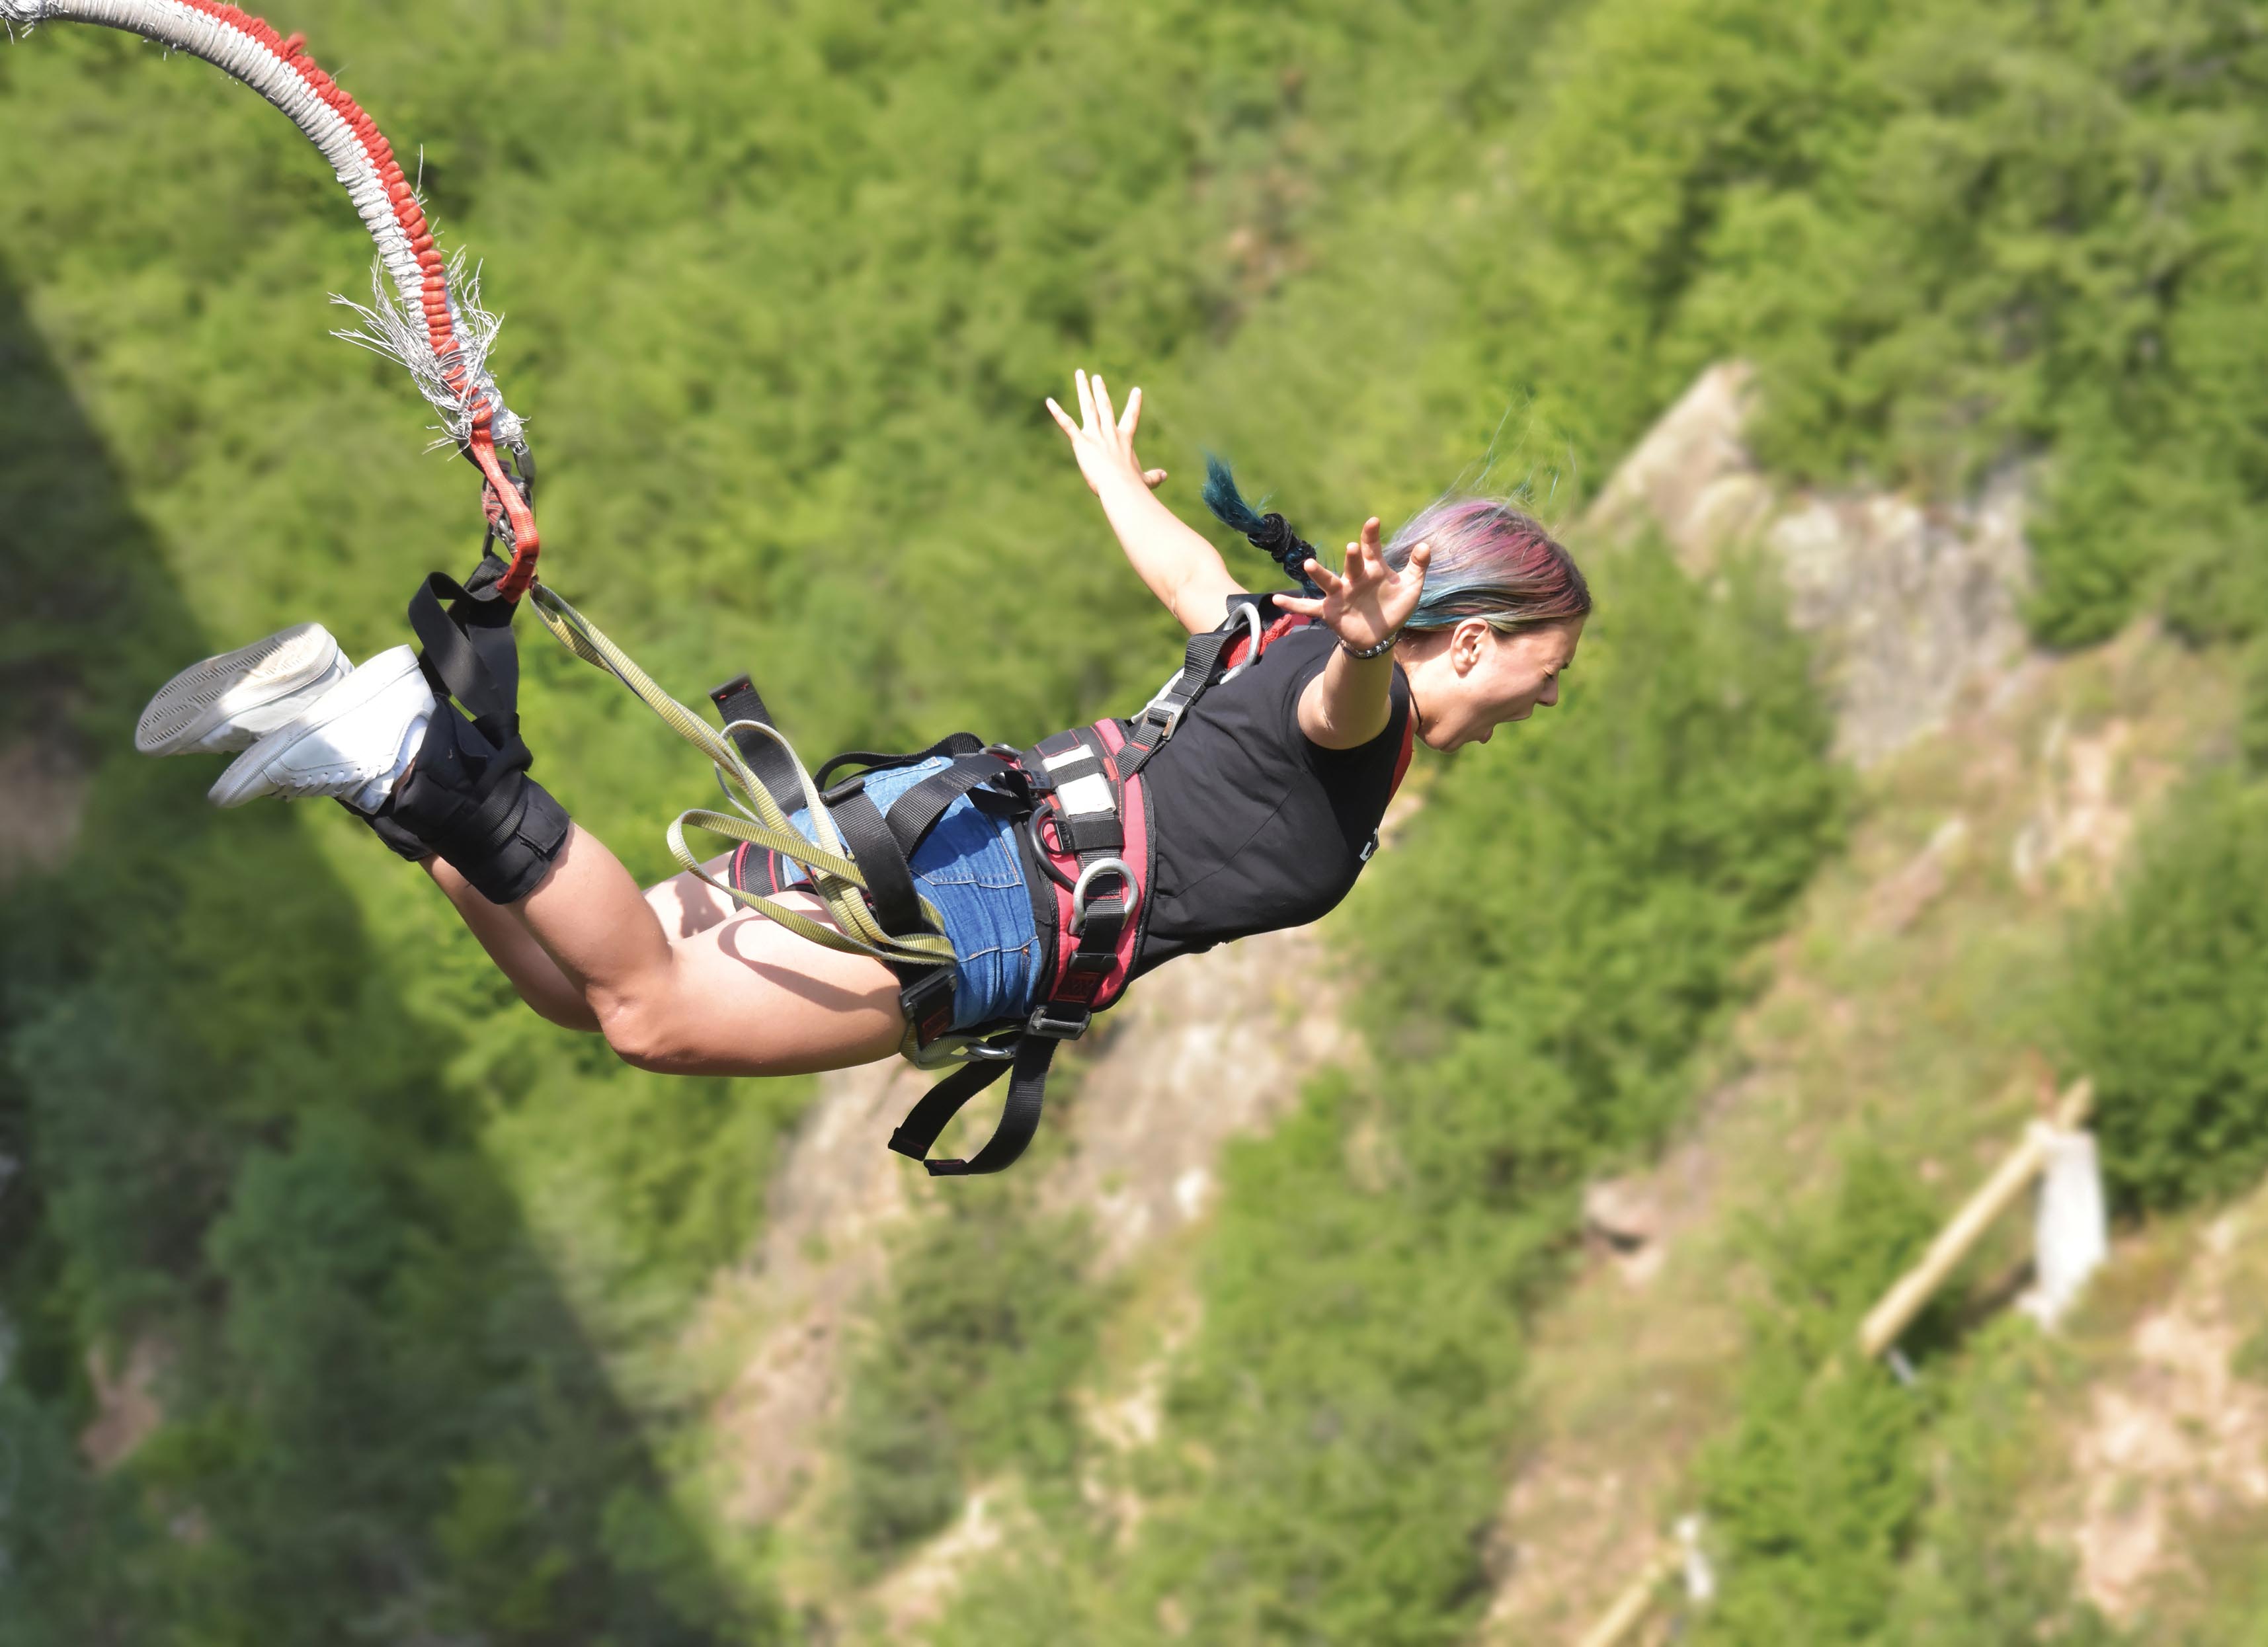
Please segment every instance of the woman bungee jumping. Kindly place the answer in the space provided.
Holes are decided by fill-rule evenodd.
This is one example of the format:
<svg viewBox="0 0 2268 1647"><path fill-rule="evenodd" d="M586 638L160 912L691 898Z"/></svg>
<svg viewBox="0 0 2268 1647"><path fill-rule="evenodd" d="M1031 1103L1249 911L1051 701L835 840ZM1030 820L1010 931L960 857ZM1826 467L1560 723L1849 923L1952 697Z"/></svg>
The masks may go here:
<svg viewBox="0 0 2268 1647"><path fill-rule="evenodd" d="M516 716L511 633L467 597L416 621L423 652L404 644L351 668L322 627L306 623L187 669L156 694L136 732L147 754L240 751L210 793L224 807L266 796L337 798L428 872L527 1005L558 1026L601 1034L627 1062L666 1073L776 1075L838 1069L903 1052L966 1059L891 1142L918 1158L960 1103L1012 1062L1017 1077L1001 1132L973 1162L930 1162L932 1171L996 1171L1031 1135L1048 1056L1139 974L1177 955L1321 917L1354 885L1414 742L1454 750L1556 702L1592 603L1573 561L1533 519L1497 500L1453 496L1424 510L1383 547L1373 518L1332 573L1278 515L1256 515L1216 462L1204 493L1215 514L1277 557L1305 592L1248 593L1211 544L1163 506L1135 451L1141 390L1116 415L1102 379L1077 373L1078 417L1047 401L1133 569L1193 636L1183 668L1138 716L1062 733L1020 752L961 735L914 758L851 757L865 771L830 787L806 777L745 681L717 694L735 743L797 834L734 826L736 851L646 891L530 776ZM839 897L843 875L857 874L864 905L898 948L856 939Z"/></svg>
<svg viewBox="0 0 2268 1647"><path fill-rule="evenodd" d="M900 1052L925 1067L957 1066L918 1102L889 1143L939 1175L994 1172L1016 1158L1035 1131L1049 1059L1144 970L1226 939L1314 920L1343 899L1367 859L1416 739L1447 751L1554 702L1591 603L1578 569L1534 520L1487 498L1444 498L1381 547L1373 518L1332 574L1278 514L1257 515L1215 463L1206 504L1299 581L1299 592L1247 592L1210 544L1157 502L1133 449L1140 391L1117 417L1102 382L1078 374L1079 420L1048 401L1135 570L1191 633L1182 666L1137 716L1070 730L1020 750L957 733L915 756L842 755L807 773L745 677L714 691L722 732L674 699L539 576L534 454L488 364L500 321L481 305L477 263L443 254L416 187L376 122L306 46L226 0L0 0L0 31L67 23L126 31L214 64L287 115L335 173L375 249L372 298L344 338L401 363L481 483L482 562L465 585L433 573L409 606L416 640L351 667L320 625L305 623L184 671L154 697L136 732L146 753L239 752L210 793L224 806L265 796L336 798L431 876L526 1002L556 1024L602 1034L629 1062L664 1072L778 1074L840 1068ZM711 761L733 812L688 811L669 830L682 874L648 893L528 775L512 622L523 607L581 658L608 671ZM1004 1073L1009 1092L994 1136L968 1160L930 1158L929 1149L961 1105ZM683 840L689 827L740 842L705 864Z"/></svg>

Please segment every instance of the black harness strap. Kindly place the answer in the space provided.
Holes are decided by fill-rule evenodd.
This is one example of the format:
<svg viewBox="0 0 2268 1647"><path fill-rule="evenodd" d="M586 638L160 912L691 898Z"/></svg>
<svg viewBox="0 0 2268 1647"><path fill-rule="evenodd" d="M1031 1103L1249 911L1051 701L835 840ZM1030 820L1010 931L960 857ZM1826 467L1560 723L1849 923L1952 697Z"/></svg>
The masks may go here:
<svg viewBox="0 0 2268 1647"><path fill-rule="evenodd" d="M891 1150L921 1162L933 1176L980 1175L1001 1171L1020 1158L1034 1137L1042 1113L1046 1081L1057 1045L1085 1034L1106 980L1116 966L1127 923L1136 917L1136 886L1124 872L1123 783L1114 779L1107 746L1090 727L1045 739L1023 758L1028 787L1049 797L1046 811L1062 842L1076 850L1088 894L1077 931L1056 931L1050 974L1064 944L1075 944L1053 989L1017 1032L1013 1059L972 1061L938 1083L914 1107L889 1140ZM1001 1119L991 1138L970 1158L927 1159L939 1135L967 1103L998 1080L1005 1070L1012 1082Z"/></svg>
<svg viewBox="0 0 2268 1647"><path fill-rule="evenodd" d="M829 759L814 774L814 782L823 790L836 769L847 766L861 766L870 772L895 768L911 765L940 754L957 758L981 753L984 746L974 733L963 732L951 734L924 749L908 754L895 754L862 751L846 751Z"/></svg>
<svg viewBox="0 0 2268 1647"><path fill-rule="evenodd" d="M486 734L490 722L512 721L506 736L516 735L518 671L517 651L509 632L513 608L498 599L482 598L445 574L432 573L424 580L410 600L407 615L423 649L423 664L438 687L458 699Z"/></svg>
<svg viewBox="0 0 2268 1647"><path fill-rule="evenodd" d="M1001 1171L1020 1158L1033 1139L1042 1115L1047 1075L1057 1044L1074 1036L1051 1033L1041 1027L1037 1013L1017 1043L1013 1060L989 1059L969 1062L934 1085L913 1108L888 1141L890 1150L922 1163L932 1176L982 1175ZM973 1158L936 1160L926 1158L941 1131L969 1100L993 1085L1005 1071L1010 1075L1010 1087L1001 1119L991 1136Z"/></svg>
<svg viewBox="0 0 2268 1647"><path fill-rule="evenodd" d="M823 797L852 858L865 878L868 901L881 928L895 937L907 937L931 930L923 916L907 856L901 850L881 811L864 792L865 778L858 776L830 790ZM923 975L936 971L935 967L922 967L909 969Z"/></svg>
<svg viewBox="0 0 2268 1647"><path fill-rule="evenodd" d="M955 799L1015 769L1001 754L984 751L971 734L960 733L910 757L877 757L865 772L829 789L822 797L867 881L868 897L879 923L895 937L930 931L921 910L909 857ZM950 967L892 963L901 984L900 1003L919 1048L926 1048L950 1030L954 1009L954 972ZM899 797L886 816L864 790L871 771L912 764L939 752L954 754L953 765L925 778ZM862 758L855 755L829 761L829 768Z"/></svg>
<svg viewBox="0 0 2268 1647"><path fill-rule="evenodd" d="M744 729L727 731L730 738L758 782L784 811L793 812L804 805L803 790L795 763L783 746L771 738ZM728 729L741 722L754 722L769 727L777 724L748 675L744 673L712 689L709 695Z"/></svg>
<svg viewBox="0 0 2268 1647"><path fill-rule="evenodd" d="M495 593L495 581L505 564L492 555L484 558L469 587L441 573L430 574L409 602L408 618L421 646L420 666L438 697L453 697L469 714L476 729L497 754L486 763L471 794L485 818L492 809L500 816L507 803L496 801L498 790L511 775L529 769L534 757L520 736L517 699L519 665L511 628L514 607Z"/></svg>
<svg viewBox="0 0 2268 1647"><path fill-rule="evenodd" d="M1181 670L1144 709L1129 727L1126 754L1123 757L1122 777L1134 776L1175 731L1187 710L1211 687L1219 669L1221 657L1243 631L1233 621L1228 626L1190 636Z"/></svg>
<svg viewBox="0 0 2268 1647"><path fill-rule="evenodd" d="M956 799L1020 772L1003 754L983 750L976 754L961 756L953 765L924 779L898 798L887 812L888 827L900 850L909 857ZM1028 805L1028 791L1023 799Z"/></svg>

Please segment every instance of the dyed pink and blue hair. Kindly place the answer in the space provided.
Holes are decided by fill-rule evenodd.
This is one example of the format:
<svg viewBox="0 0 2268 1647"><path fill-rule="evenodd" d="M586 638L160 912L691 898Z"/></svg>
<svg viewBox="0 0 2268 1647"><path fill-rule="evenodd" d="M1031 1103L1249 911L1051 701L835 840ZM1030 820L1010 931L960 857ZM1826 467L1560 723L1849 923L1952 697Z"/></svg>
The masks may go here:
<svg viewBox="0 0 2268 1647"><path fill-rule="evenodd" d="M1479 618L1503 633L1580 618L1593 610L1587 582L1569 554L1535 519L1501 499L1450 494L1426 506L1395 533L1383 550L1388 565L1400 571L1418 543L1430 544L1431 553L1419 605L1404 627L1409 630L1444 630L1468 618ZM1278 514L1260 515L1241 496L1229 465L1208 454L1204 500L1214 515L1276 558L1286 572L1308 585L1302 568L1313 550Z"/></svg>
<svg viewBox="0 0 2268 1647"><path fill-rule="evenodd" d="M1388 566L1400 571L1419 542L1431 546L1422 597L1405 629L1443 630L1467 618L1479 618L1503 632L1581 618L1591 613L1592 599L1586 580L1568 553L1532 518L1502 500L1449 495L1422 510L1395 533L1383 550Z"/></svg>

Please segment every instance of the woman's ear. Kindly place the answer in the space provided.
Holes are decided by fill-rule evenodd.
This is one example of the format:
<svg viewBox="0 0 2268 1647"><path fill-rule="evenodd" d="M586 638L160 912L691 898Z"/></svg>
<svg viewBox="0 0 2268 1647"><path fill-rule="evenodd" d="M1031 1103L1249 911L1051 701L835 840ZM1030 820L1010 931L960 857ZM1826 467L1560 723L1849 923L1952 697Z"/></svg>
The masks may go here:
<svg viewBox="0 0 2268 1647"><path fill-rule="evenodd" d="M1478 618L1466 618L1459 621L1450 634L1449 659L1460 675L1469 673L1484 660L1496 638L1494 630L1485 621Z"/></svg>

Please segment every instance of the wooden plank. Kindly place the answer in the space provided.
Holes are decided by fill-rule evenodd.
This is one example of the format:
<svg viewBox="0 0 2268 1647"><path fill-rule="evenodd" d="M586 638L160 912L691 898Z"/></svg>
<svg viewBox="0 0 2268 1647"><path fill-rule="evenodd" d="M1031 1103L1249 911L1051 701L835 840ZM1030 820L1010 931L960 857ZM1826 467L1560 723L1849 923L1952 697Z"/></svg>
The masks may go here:
<svg viewBox="0 0 2268 1647"><path fill-rule="evenodd" d="M1579 1647L1618 1647L1650 1612L1660 1588L1681 1570L1685 1555L1682 1545L1674 1544L1658 1553L1640 1575L1623 1592L1605 1615L1581 1638Z"/></svg>
<svg viewBox="0 0 2268 1647"><path fill-rule="evenodd" d="M1859 1329L1861 1353L1870 1360L1889 1349L1995 1221L2026 1190L2043 1168L2055 1130L2073 1130L2083 1122L2092 1102L2091 1083L2082 1077L2066 1092L2051 1121L2034 1121L2022 1141L1937 1237L1920 1262L1897 1282L1867 1315Z"/></svg>

